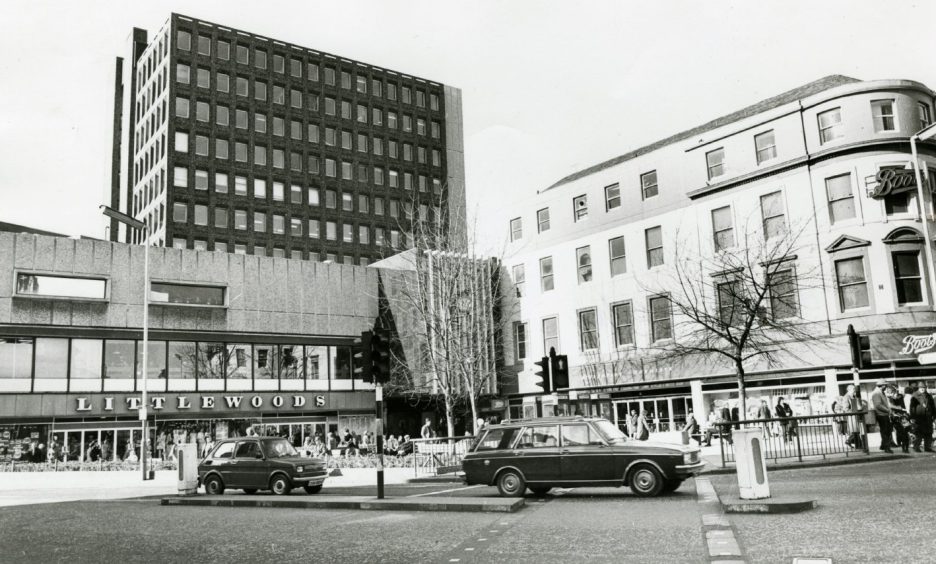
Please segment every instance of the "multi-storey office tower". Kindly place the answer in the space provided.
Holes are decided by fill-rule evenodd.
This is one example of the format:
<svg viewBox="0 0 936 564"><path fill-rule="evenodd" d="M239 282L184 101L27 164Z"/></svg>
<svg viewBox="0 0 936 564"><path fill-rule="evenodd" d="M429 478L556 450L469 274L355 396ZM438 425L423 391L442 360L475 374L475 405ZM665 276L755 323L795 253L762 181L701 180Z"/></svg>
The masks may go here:
<svg viewBox="0 0 936 564"><path fill-rule="evenodd" d="M464 183L460 89L173 13L150 42L145 30L133 29L130 65L118 58L115 103L112 203L150 225L149 243L163 246L363 264L392 254L407 244L405 235L412 220L444 221L461 225L464 212ZM118 234L125 230L112 224L110 239L142 243L142 233Z"/></svg>

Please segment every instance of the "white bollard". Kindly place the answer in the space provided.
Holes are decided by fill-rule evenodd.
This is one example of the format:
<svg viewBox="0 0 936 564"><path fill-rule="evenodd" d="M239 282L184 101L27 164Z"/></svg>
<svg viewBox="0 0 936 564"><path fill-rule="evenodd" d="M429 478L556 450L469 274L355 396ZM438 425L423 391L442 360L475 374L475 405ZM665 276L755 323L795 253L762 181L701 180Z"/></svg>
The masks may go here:
<svg viewBox="0 0 936 564"><path fill-rule="evenodd" d="M178 495L194 495L197 489L198 465L198 458L196 452L196 444L190 443L180 444L177 451L178 467Z"/></svg>
<svg viewBox="0 0 936 564"><path fill-rule="evenodd" d="M734 429L732 433L739 488L739 495L741 499L764 499L770 497L770 493L765 460L765 445L763 439L763 428L759 427Z"/></svg>

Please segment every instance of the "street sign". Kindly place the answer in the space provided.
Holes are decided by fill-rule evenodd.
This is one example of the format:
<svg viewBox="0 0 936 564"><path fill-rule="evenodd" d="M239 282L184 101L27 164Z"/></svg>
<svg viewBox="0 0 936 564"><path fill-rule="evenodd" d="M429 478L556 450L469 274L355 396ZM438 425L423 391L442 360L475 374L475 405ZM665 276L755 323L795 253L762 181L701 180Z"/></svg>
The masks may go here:
<svg viewBox="0 0 936 564"><path fill-rule="evenodd" d="M936 353L926 353L918 355L918 360L921 365L932 364L936 364Z"/></svg>

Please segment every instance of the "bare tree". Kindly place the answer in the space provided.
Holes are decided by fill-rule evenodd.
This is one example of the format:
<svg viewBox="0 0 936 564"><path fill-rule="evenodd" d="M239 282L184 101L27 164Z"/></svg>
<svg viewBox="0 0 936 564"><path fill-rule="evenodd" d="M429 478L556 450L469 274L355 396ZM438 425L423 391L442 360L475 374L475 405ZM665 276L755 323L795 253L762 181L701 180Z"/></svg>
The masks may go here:
<svg viewBox="0 0 936 564"><path fill-rule="evenodd" d="M449 213L440 198L416 197L403 204L403 217L399 224L404 242L409 249L385 261L380 283L394 318L401 345L394 354L393 389L396 393L438 397L444 405L448 436L453 436L457 408L464 403L468 403L473 422L478 420L478 401L481 396L495 392L498 379L499 341L506 318L500 311L503 303L500 260L477 255L473 243L474 230L468 228L463 213Z"/></svg>
<svg viewBox="0 0 936 564"><path fill-rule="evenodd" d="M670 270L671 280L663 282L666 288L656 287L648 292L669 292L664 300L652 301L650 307L671 308L673 327L664 327L669 317L650 310L651 319L663 320L660 330L672 332L674 338L661 348L661 353L683 364L690 362L697 367L720 358L729 362L737 377L741 418L746 415L746 367L755 361L775 366L791 343L811 345L818 343L820 327L804 319L799 297L805 289L825 287L817 258L809 265L809 253L802 241L809 223L793 226L762 226L758 216L757 221L748 220L736 245L733 232L716 234L714 253L693 252L699 246L677 239L675 263Z"/></svg>

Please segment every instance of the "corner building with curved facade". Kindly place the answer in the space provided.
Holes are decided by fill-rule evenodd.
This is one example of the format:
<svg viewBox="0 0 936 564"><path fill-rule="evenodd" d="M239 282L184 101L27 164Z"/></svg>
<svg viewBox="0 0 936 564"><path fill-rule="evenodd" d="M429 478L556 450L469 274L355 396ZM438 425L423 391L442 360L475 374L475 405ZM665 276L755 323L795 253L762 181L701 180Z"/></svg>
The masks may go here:
<svg viewBox="0 0 936 564"><path fill-rule="evenodd" d="M872 365L860 371L861 384L868 389L881 377L902 386L924 378L935 388L936 370L920 363L919 355L936 351L933 276L925 245L932 245L936 159L936 142L918 141L921 187L913 175L910 138L933 122L934 91L912 80L861 81L842 76L829 76L571 175L542 190L515 213L508 227L510 241L505 261L517 289L511 346L505 346L507 364L518 372L520 393L510 399L511 416L528 415L535 410L534 362L553 348L570 359L570 390L559 390L557 411L599 414L623 423L623 414L646 408L660 431L677 430L691 408L700 421L713 406L737 402L736 373L730 365L686 366L661 361L653 351L680 337L680 320L667 299L676 256L698 256L713 263L720 253L742 252L749 240L797 235L795 251L782 256L784 279L771 293L766 314L800 318L815 331L812 341L782 343L778 364L751 361L747 366L748 400L766 399L772 408L777 396L786 396L797 415L825 413L853 379L846 329L849 325L870 338ZM706 272L705 276L730 279L731 272Z"/></svg>

